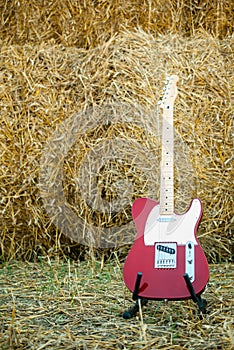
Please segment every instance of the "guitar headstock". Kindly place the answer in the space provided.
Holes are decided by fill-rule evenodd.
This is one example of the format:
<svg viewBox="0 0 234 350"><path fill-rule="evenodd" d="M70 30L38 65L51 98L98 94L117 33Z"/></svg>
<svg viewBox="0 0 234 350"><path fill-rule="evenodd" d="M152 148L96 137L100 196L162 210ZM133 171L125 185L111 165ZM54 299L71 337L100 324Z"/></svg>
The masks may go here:
<svg viewBox="0 0 234 350"><path fill-rule="evenodd" d="M160 102L160 105L162 109L169 109L173 104L178 93L177 86L178 85L176 85L179 79L180 78L176 75L172 75L167 79L166 84L164 89L165 91L163 96Z"/></svg>

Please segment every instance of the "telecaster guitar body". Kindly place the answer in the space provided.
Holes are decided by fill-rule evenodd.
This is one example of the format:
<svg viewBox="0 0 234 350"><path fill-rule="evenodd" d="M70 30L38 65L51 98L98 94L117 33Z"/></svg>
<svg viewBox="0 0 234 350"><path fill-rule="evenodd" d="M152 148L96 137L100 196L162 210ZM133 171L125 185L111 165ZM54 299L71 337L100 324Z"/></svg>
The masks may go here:
<svg viewBox="0 0 234 350"><path fill-rule="evenodd" d="M132 215L136 226L137 234L135 241L125 261L123 273L125 283L129 290L133 292L138 271L142 273L141 283L138 296L150 299L169 299L173 300L190 298L191 295L186 285L183 275L188 272L195 291L198 295L202 293L207 283L209 275L208 264L204 253L196 237L196 232L202 213L201 203L199 199L194 199L191 203L190 207L186 213L180 215L174 214L170 218L160 217L159 212L159 203L147 198L139 198L134 203L132 209Z"/></svg>

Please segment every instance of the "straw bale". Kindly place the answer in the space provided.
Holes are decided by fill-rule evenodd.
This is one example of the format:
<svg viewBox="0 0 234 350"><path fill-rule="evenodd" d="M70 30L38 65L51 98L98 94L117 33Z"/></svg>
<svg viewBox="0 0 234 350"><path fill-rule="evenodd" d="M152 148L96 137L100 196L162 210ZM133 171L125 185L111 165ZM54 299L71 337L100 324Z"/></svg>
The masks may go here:
<svg viewBox="0 0 234 350"><path fill-rule="evenodd" d="M62 205L58 182L62 163L64 192L68 202L63 209L75 213L75 218L83 219L83 225L79 226L81 243L101 246L104 230L106 242L113 241L115 246L133 242L135 231L131 221L131 204L135 198L146 195L158 200L159 188L160 135L161 114L157 113L156 104L163 89L166 75L177 74L181 77L178 84L179 92L175 106L176 157L175 162L175 204L177 211L185 210L191 198L198 195L204 206L204 215L199 231L199 237L210 260L231 259L233 246L232 236L233 220L233 143L232 135L233 111L232 95L234 90L233 70L233 37L220 40L203 31L192 38L186 38L178 34L160 36L156 39L142 30L134 31L124 31L99 47L87 50L48 43L1 46L1 117L0 153L1 157L0 177L1 181L0 228L2 254L6 259L21 256L30 259L36 254L52 254L59 251L68 252L74 248L79 255L76 235L70 233L71 240L65 237L45 210L53 193L58 191L54 199L57 209ZM107 212L103 203L95 202L95 181L107 205L121 197L125 204L117 211L109 206ZM51 187L40 187L40 177L51 175ZM99 236L93 241L91 226L98 230ZM95 161L95 153L99 163L103 156L106 161L101 167ZM57 143L58 152L53 159L53 148ZM66 142L58 141L61 135L66 135ZM112 139L116 142L108 157ZM71 217L71 227L75 228L75 221ZM70 142L74 134L77 141ZM83 173L82 182L77 180ZM58 211L54 215L60 217Z"/></svg>
<svg viewBox="0 0 234 350"><path fill-rule="evenodd" d="M124 29L132 30L138 28L155 35L176 32L188 35L192 35L201 28L214 35L223 38L233 33L234 14L234 4L232 0L204 0L200 1L182 0L150 0L146 1L132 0L121 1L117 0L100 0L96 1L90 0L58 0L54 1L34 0L29 1L7 0L0 2L0 10L2 15L1 36L4 43L18 44L23 45L28 43L36 44L53 39L55 43L67 46L73 46L86 48L94 47L110 38Z"/></svg>

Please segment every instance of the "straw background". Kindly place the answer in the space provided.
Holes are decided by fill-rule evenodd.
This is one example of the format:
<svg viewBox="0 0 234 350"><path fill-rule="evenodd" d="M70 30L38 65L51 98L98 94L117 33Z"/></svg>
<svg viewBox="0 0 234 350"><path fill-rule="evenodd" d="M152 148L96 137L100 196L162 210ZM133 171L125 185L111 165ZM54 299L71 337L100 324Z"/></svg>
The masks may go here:
<svg viewBox="0 0 234 350"><path fill-rule="evenodd" d="M95 47L107 40L124 29L132 30L138 27L155 35L169 33L178 33L188 35L192 35L198 30L202 28L209 33L223 39L233 33L233 17L234 5L232 0L216 0L212 1L206 0L198 0L194 1L188 0L135 0L123 2L119 0L85 0L77 1L73 0L55 1L35 0L29 1L6 0L1 2L0 8L2 15L1 37L4 42L22 45L29 43L44 43L52 39L57 43L67 46L73 46L85 48Z"/></svg>
<svg viewBox="0 0 234 350"><path fill-rule="evenodd" d="M233 255L233 106L234 80L233 76L234 54L233 18L234 8L233 1L125 1L40 1L4 1L0 1L1 20L0 85L1 123L0 146L1 161L0 176L0 242L1 254L4 259L20 258L31 259L38 255L55 254L82 254L83 247L64 236L52 223L44 208L39 186L41 159L46 143L58 126L76 113L87 116L87 125L95 125L95 115L105 114L110 105L115 106L111 113L127 116L118 123L94 128L88 132L78 132L78 140L64 161L64 183L70 203L77 215L98 227L118 227L131 221L130 208L134 198L146 195L158 197L158 174L147 173L147 165L157 161L160 147L157 134L160 115L155 112L155 128L153 124L152 113L163 89L166 75L178 74L180 78L178 85L179 93L175 103L175 130L179 141L177 150L183 153L175 156L176 210L184 210L192 197L198 196L202 201L204 209L203 217L198 233L201 242L210 261L231 260ZM94 213L88 207L74 181L81 163L91 149L99 147L99 142L114 138L121 134L129 149L123 149L123 165L110 164L100 171L99 178L107 200L111 201L116 192L114 185L116 178L121 181L131 174L135 192L127 199L126 210L116 217ZM146 121L141 114L138 125L128 121L137 106L146 112ZM131 159L130 151L135 148L140 162L146 166L141 169ZM141 151L143 146L149 149L149 154L155 154L155 159L149 159L147 154ZM155 192L144 191L149 182L155 184ZM147 125L152 125L152 134L145 132ZM130 231L128 244L135 238ZM188 161L188 168L183 161L183 155ZM125 105L129 106L130 113L125 110Z"/></svg>

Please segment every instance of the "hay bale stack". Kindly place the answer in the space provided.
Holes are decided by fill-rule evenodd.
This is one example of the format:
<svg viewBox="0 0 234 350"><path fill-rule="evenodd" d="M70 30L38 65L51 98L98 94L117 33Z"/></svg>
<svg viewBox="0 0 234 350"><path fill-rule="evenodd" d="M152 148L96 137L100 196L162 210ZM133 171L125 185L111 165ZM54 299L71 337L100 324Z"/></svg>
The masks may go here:
<svg viewBox="0 0 234 350"><path fill-rule="evenodd" d="M156 35L170 33L181 33L192 36L197 30L203 29L213 35L223 38L233 33L233 22L234 4L232 0L195 1L185 0L151 0L147 1L131 0L124 1L114 0L104 0L100 1L86 0L77 1L73 0L44 1L33 0L29 2L25 1L8 0L1 2L0 9L2 16L1 39L6 43L23 45L28 43L35 44L47 42L53 39L56 44L86 48L94 47L108 40L114 35L125 29L131 30L138 28Z"/></svg>
<svg viewBox="0 0 234 350"><path fill-rule="evenodd" d="M155 107L163 88L166 75L176 74L180 75L179 92L175 106L176 154L175 174L176 178L176 209L180 211L185 209L191 197L198 196L204 204L204 215L199 231L200 239L210 260L230 259L232 255L233 201L232 167L233 147L232 132L233 112L232 95L234 88L232 71L233 63L233 37L220 41L204 31L192 38L185 38L179 35L166 35L155 38L141 30L122 32L101 46L91 50L86 50L42 43L38 45L4 45L1 50L1 133L0 146L1 160L0 177L1 181L0 228L2 254L6 259L21 256L30 259L36 254L52 253L72 247L74 241L100 246L104 234L106 246L115 246L132 242L135 232L131 222L131 204L135 198L146 195L158 200L159 190L160 128L161 118ZM75 218L81 220L76 233L69 232L67 239L56 227L53 214L59 218L59 212L47 214L46 207L53 199L56 209L62 207L64 196L67 202L63 210L75 213ZM61 170L64 194L59 197L61 182ZM98 237L93 237L91 227L95 228ZM45 182L50 174L50 186ZM103 203L94 201L101 196ZM117 201L119 195L124 205ZM75 230L75 220L70 226ZM66 134L66 142L60 141Z"/></svg>

